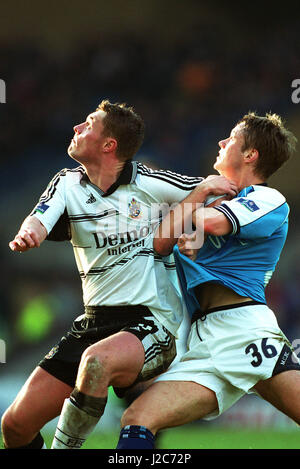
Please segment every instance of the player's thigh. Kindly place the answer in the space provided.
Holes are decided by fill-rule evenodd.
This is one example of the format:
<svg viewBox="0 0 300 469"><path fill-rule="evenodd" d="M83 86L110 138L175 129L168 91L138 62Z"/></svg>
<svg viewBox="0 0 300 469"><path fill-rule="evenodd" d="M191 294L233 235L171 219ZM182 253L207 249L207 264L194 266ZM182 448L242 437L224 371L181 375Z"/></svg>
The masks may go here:
<svg viewBox="0 0 300 469"><path fill-rule="evenodd" d="M59 380L38 366L30 376L18 394L16 398L4 415L3 420L3 424L19 427L21 429L25 427L30 431L38 431L48 422L59 415L64 401L70 394L73 388Z"/></svg>
<svg viewBox="0 0 300 469"><path fill-rule="evenodd" d="M297 423L300 424L300 401L299 397L300 391L300 370L288 370L280 373L266 380L258 382L255 388L259 395L270 403L279 410L287 415Z"/></svg>
<svg viewBox="0 0 300 469"><path fill-rule="evenodd" d="M122 419L122 426L129 425L141 425L145 426L154 433L161 429L185 424L200 419L213 412L217 409L218 405L215 393L210 389L191 381L159 381L150 386L140 397L136 399L133 403L124 413Z"/></svg>
<svg viewBox="0 0 300 469"><path fill-rule="evenodd" d="M90 346L83 354L80 366L78 379L81 380L81 375L88 372L89 364L97 360L100 366L103 380L108 380L109 385L124 387L129 386L136 380L137 376L142 368L144 363L144 349L140 340L132 333L125 331L121 331Z"/></svg>

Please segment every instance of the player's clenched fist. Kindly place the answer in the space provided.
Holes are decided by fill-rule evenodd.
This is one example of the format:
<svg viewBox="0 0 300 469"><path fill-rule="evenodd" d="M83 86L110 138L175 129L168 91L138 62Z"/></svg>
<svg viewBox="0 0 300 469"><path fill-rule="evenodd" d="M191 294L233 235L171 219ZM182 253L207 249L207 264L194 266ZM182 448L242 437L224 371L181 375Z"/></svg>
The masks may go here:
<svg viewBox="0 0 300 469"><path fill-rule="evenodd" d="M180 252L185 255L189 258L194 261L196 259L197 255L198 249L193 246L195 246L196 232L195 232L191 234L182 234L178 239L177 245Z"/></svg>
<svg viewBox="0 0 300 469"><path fill-rule="evenodd" d="M38 238L35 233L31 230L21 229L17 235L15 236L14 240L9 243L9 247L14 251L18 251L23 252L31 248L38 247L39 247L40 244Z"/></svg>
<svg viewBox="0 0 300 469"><path fill-rule="evenodd" d="M204 181L197 187L204 186L206 191L208 195L221 195L226 194L228 199L235 198L239 191L238 192L237 184L223 176L219 175L211 175L204 179Z"/></svg>
<svg viewBox="0 0 300 469"><path fill-rule="evenodd" d="M47 231L45 227L41 223L38 219L33 216L26 218L20 229L18 233L15 237L9 244L9 246L12 251L23 252L36 247L39 247L41 243L45 239L47 235Z"/></svg>

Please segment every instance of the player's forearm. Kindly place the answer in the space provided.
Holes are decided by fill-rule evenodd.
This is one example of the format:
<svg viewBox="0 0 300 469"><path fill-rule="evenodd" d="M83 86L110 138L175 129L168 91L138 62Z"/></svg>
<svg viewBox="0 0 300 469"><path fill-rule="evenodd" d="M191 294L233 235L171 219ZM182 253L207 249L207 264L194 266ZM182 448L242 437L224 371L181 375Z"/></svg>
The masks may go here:
<svg viewBox="0 0 300 469"><path fill-rule="evenodd" d="M169 255L172 251L174 246L177 242L178 238L186 231L186 227L191 228L198 225L192 222L193 215L199 207L199 204L203 204L210 195L215 195L217 196L226 194L228 198L236 197L237 188L234 182L228 180L222 176L208 176L205 180L198 185L192 192L165 217L155 234L154 241L154 248L161 256ZM231 226L229 222L230 228L227 232L230 232Z"/></svg>
<svg viewBox="0 0 300 469"><path fill-rule="evenodd" d="M188 226L192 227L192 215L195 210L199 208L199 204L203 204L210 192L205 184L201 183L193 192L173 209L168 214L163 220L157 230L154 237L154 248L156 252L163 256L168 256L172 251L174 246L177 242L178 238L185 232Z"/></svg>
<svg viewBox="0 0 300 469"><path fill-rule="evenodd" d="M230 222L226 216L222 213L213 208L202 208L203 212L202 216L197 217L197 213L198 212L194 211L192 216L193 224L196 229L203 229L204 234L208 234L216 236L220 236L228 234L232 232L232 226ZM201 223L201 226L199 226L199 219Z"/></svg>
<svg viewBox="0 0 300 469"><path fill-rule="evenodd" d="M178 238L180 235L174 236L178 231L178 225L182 227L181 210L179 210L179 217L177 214L176 208L180 208L177 206L174 210L170 211L170 212L164 219L158 228L155 234L153 246L155 251L159 254L163 256L167 256L172 252L173 248L176 243Z"/></svg>
<svg viewBox="0 0 300 469"><path fill-rule="evenodd" d="M41 243L45 240L48 234L46 229L39 219L34 216L28 216L24 221L21 226L19 231L13 240L9 243L9 247L14 251L24 252L32 248L39 247Z"/></svg>

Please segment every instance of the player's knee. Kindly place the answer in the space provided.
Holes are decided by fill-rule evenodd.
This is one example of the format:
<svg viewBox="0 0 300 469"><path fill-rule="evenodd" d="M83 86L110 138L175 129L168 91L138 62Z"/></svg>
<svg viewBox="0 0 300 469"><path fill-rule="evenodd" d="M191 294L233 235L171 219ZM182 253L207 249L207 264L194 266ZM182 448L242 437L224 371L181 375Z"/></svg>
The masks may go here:
<svg viewBox="0 0 300 469"><path fill-rule="evenodd" d="M20 437L26 433L26 425L22 423L18 417L15 414L11 408L8 408L2 417L1 424L2 433L5 445L6 444L8 444L11 439L11 438Z"/></svg>
<svg viewBox="0 0 300 469"><path fill-rule="evenodd" d="M121 426L123 427L127 425L138 425L139 416L138 415L135 410L133 405L131 405L125 410L121 418Z"/></svg>
<svg viewBox="0 0 300 469"><path fill-rule="evenodd" d="M6 410L2 417L1 422L1 426L2 434L5 435L8 431L13 429L15 427L15 423L13 418L12 417L11 413L10 408Z"/></svg>
<svg viewBox="0 0 300 469"><path fill-rule="evenodd" d="M126 409L123 414L121 418L121 426L122 428L128 425L137 425L144 426L154 434L160 429L159 422L156 421L155 416L149 414L149 412L145 412L137 407L133 404Z"/></svg>
<svg viewBox="0 0 300 469"><path fill-rule="evenodd" d="M83 354L81 359L77 381L77 385L82 386L82 384L85 388L89 388L91 391L95 391L100 381L105 380L105 369L104 362L99 355L92 346L87 348Z"/></svg>

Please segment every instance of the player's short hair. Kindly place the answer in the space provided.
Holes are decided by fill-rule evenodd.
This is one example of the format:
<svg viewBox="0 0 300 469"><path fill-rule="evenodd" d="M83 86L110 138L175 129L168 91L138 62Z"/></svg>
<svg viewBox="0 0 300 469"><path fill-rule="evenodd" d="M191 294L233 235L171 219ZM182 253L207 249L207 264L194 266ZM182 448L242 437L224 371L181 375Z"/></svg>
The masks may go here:
<svg viewBox="0 0 300 469"><path fill-rule="evenodd" d="M120 160L125 160L132 159L142 145L144 137L144 128L145 128L143 119L136 113L132 107L128 107L125 103L112 103L108 100L103 100L98 106L96 110L103 110L106 114L102 121L104 129L103 130L103 136L116 138L118 144L116 154Z"/></svg>
<svg viewBox="0 0 300 469"><path fill-rule="evenodd" d="M276 114L266 113L265 117L259 116L254 112L250 112L243 117L237 124L244 123L243 133L245 142L242 151L252 148L256 149L259 154L255 169L256 174L260 175L265 179L269 178L276 171L289 159L296 149L297 140L293 133L285 128L281 117Z"/></svg>

